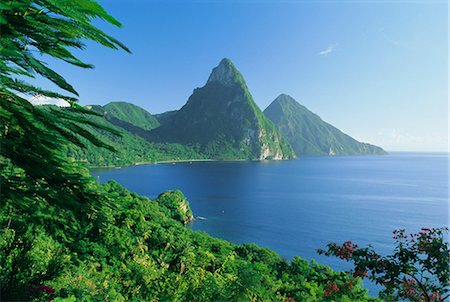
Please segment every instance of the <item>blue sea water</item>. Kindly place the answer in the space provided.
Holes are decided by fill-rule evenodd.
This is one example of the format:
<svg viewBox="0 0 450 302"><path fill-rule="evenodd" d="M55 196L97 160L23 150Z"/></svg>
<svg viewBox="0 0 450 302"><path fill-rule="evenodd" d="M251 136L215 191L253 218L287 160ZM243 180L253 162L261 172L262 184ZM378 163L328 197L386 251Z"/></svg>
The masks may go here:
<svg viewBox="0 0 450 302"><path fill-rule="evenodd" d="M131 190L154 199L165 190L180 189L188 199L195 216L206 218L197 220L191 225L192 229L204 231L212 235L236 243L252 242L274 250L288 260L297 255L307 260L314 259L337 270L345 270L349 265L341 260L318 255L315 251L330 242L342 243L348 239L361 245L370 244L384 255L393 251L392 230L402 228L414 232L423 227L440 227L449 225L449 211L448 154L393 153L385 156L311 157L305 157L291 161L238 162L210 162L145 165L118 169L96 169L91 172L102 182L115 180ZM368 283L371 293L376 292L376 287Z"/></svg>

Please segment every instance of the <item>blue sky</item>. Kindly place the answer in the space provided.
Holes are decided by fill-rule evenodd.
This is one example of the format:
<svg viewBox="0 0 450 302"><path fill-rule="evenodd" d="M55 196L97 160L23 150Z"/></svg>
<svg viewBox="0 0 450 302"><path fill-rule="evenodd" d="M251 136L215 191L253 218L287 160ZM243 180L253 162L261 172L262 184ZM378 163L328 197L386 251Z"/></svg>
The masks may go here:
<svg viewBox="0 0 450 302"><path fill-rule="evenodd" d="M328 122L359 140L379 145L390 151L448 151L448 10L446 1L304 1L184 1L105 0L99 2L124 25L120 30L99 22L101 27L126 44L133 51L132 55L107 49L91 44L79 56L97 67L93 70L81 70L58 63L55 68L70 81L79 92L81 104L105 104L110 101L126 101L134 103L154 113L177 109L184 105L194 88L203 86L212 70L224 56L230 58L242 73L256 102L262 110L281 93L287 93Z"/></svg>

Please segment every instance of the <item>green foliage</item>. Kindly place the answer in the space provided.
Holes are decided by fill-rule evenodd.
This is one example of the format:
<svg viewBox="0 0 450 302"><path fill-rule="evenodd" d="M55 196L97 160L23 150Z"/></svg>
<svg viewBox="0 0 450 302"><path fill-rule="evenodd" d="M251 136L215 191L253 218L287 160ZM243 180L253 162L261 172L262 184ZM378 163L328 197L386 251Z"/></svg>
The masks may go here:
<svg viewBox="0 0 450 302"><path fill-rule="evenodd" d="M63 90L76 95L74 88L65 81L63 77L48 67L40 60L47 55L80 67L89 68L93 66L78 60L69 49L83 49L84 45L81 39L87 39L111 48L121 48L127 50L121 43L101 31L91 24L92 20L98 18L103 19L112 24L120 26L118 22L104 11L102 7L95 2L88 0L79 0L57 1L45 0L39 1L21 0L19 1L2 1L0 8L0 155L18 168L22 168L37 196L43 196L55 203L67 203L75 206L79 199L76 191L86 180L64 159L66 155L58 151L62 145L68 142L83 146L81 138L87 139L97 146L110 147L78 125L82 124L93 125L87 115L73 117L72 112L95 114L75 104L76 98L38 88L22 80L26 78L33 78L37 75L49 80ZM74 106L65 112L44 111L33 106L21 95L53 97L64 99ZM58 194L47 194L45 187L59 186ZM30 192L22 192L6 189L6 194L24 194ZM18 198L21 202L27 203L23 198ZM60 197L67 194L66 198Z"/></svg>
<svg viewBox="0 0 450 302"><path fill-rule="evenodd" d="M379 295L387 301L396 301L400 299L406 299L412 301L444 301L450 297L450 287L449 283L450 269L450 246L445 236L448 232L447 228L434 229L424 228L419 233L411 234L406 234L404 229L394 231L395 247L393 255L382 256L370 247L361 248L347 240L342 246L332 243L328 245L326 250L319 250L319 253L329 256L334 256L353 263L355 267L352 274L356 277L367 277L378 284L384 286L384 290Z"/></svg>
<svg viewBox="0 0 450 302"><path fill-rule="evenodd" d="M379 147L364 143L360 143L331 125L325 122L318 116L301 105L288 95L283 94L278 97L264 110L264 114L277 126L279 130L288 140L297 155L348 155L371 154L387 154L384 150Z"/></svg>
<svg viewBox="0 0 450 302"><path fill-rule="evenodd" d="M158 141L180 143L192 147L198 152L210 159L249 159L294 158L295 154L287 142L279 133L274 125L262 113L254 101L242 76L230 60L224 59L213 71L205 87L195 89L188 101L178 112L169 115L170 123L163 123L161 127L151 131L150 139Z"/></svg>
<svg viewBox="0 0 450 302"><path fill-rule="evenodd" d="M67 155L72 158L86 162L91 166L103 167L110 166L119 166L175 160L181 160L202 159L202 156L189 147L178 144L164 143L155 143L147 141L142 135L146 135L147 131L134 125L132 130L128 124L123 128L123 124L115 123L113 124L110 119L98 116L93 116L89 119L97 125L101 125L114 130L121 135L116 135L97 127L78 125L85 128L89 132L94 133L96 138L114 148L114 152L105 148L99 148L87 140L82 141L86 147L80 147L74 144L68 145L67 150ZM102 106L92 106L91 111L103 112ZM66 111L66 108L55 108L54 106L53 110ZM44 108L50 106L41 106Z"/></svg>
<svg viewBox="0 0 450 302"><path fill-rule="evenodd" d="M67 155L75 160L86 162L91 166L98 167L119 166L159 162L163 161L203 159L204 155L199 154L189 147L174 143L156 143L146 140L147 130L107 115L105 111L104 107L96 105L88 106L86 110L89 115L75 111L71 108L67 108L48 105L34 107L34 111L61 116L68 117L86 137L74 137L78 139L71 144L64 145L63 149ZM64 129L61 124L61 128L68 132L71 129ZM99 148L98 146L108 147L106 148Z"/></svg>
<svg viewBox="0 0 450 302"><path fill-rule="evenodd" d="M113 25L120 26L120 23L111 16L98 4L94 1L88 0L73 0L61 1L43 0L39 1L25 0L18 1L3 1L0 7L0 83L2 102L14 102L17 106L28 107L23 104L24 100L16 95L17 91L26 95L35 95L61 98L73 103L75 98L50 91L43 90L21 80L26 77L33 78L37 75L49 80L63 90L77 95L75 89L60 75L50 68L40 59L44 54L83 68L92 68L92 65L82 62L71 53L69 49L83 49L85 45L81 39L88 39L114 49L121 48L128 51L126 47L114 38L106 34L91 24L93 19L98 18L105 20Z"/></svg>
<svg viewBox="0 0 450 302"><path fill-rule="evenodd" d="M159 204L161 208L166 215L167 216L184 224L186 224L193 220L193 215L191 210L189 204L181 191L177 190L173 190L175 191L170 191L162 193L158 197L155 201Z"/></svg>
<svg viewBox="0 0 450 302"><path fill-rule="evenodd" d="M150 130L156 128L160 125L157 119L154 117L147 111L133 104L124 102L111 102L102 107L104 108L106 119L114 121L114 118L126 123L136 126L145 130Z"/></svg>

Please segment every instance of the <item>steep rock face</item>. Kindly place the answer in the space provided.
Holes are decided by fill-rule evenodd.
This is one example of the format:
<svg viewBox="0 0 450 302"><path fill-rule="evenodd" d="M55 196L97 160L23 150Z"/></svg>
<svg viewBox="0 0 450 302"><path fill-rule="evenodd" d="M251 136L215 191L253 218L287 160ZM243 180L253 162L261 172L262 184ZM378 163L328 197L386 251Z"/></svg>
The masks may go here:
<svg viewBox="0 0 450 302"><path fill-rule="evenodd" d="M218 66L214 68L205 86L195 89L186 104L171 117L170 123L163 124L160 128L153 130L151 135L155 139L180 143L189 145L211 158L222 159L283 159L294 158L295 154L285 138L280 135L274 124L265 117L254 101L241 74L229 59L223 59Z"/></svg>
<svg viewBox="0 0 450 302"><path fill-rule="evenodd" d="M339 155L387 154L382 148L369 144L359 142L333 126L325 122L318 116L297 102L291 97L285 94L281 94L264 110L264 114L277 126L279 130L287 139L293 148L297 155L328 155L330 156Z"/></svg>

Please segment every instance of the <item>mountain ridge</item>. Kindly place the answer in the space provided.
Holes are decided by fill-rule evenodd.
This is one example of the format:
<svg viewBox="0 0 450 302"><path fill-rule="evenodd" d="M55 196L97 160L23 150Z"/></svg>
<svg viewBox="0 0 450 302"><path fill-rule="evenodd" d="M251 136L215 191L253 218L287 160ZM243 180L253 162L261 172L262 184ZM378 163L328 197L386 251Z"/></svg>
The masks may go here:
<svg viewBox="0 0 450 302"><path fill-rule="evenodd" d="M193 159L224 160L241 160L290 159L305 155L338 155L387 154L382 148L369 144L359 142L328 123L286 94L281 94L262 112L254 101L243 76L229 58L224 58L211 72L204 86L194 89L186 104L178 110L169 111L154 115L139 106L126 102L112 102L103 106L93 105L87 107L104 115L106 122L123 130L125 139L116 139L100 131L99 135L114 144L121 152L120 163L136 158L135 162L165 160L189 160ZM105 152L91 152L97 155L92 162L101 163L104 157L108 163L114 162L116 156L105 154ZM90 152L76 152L88 158ZM157 152L155 157L150 154L152 150ZM122 144L133 144L137 146L122 146ZM134 156L126 156L127 151Z"/></svg>
<svg viewBox="0 0 450 302"><path fill-rule="evenodd" d="M111 119L115 118L122 121L139 127L145 130L151 130L160 126L158 121L151 113L144 109L132 103L121 101L123 102L110 102L103 106L102 107L106 118Z"/></svg>
<svg viewBox="0 0 450 302"><path fill-rule="evenodd" d="M193 146L203 153L215 159L284 159L295 158L295 154L287 142L278 131L273 123L266 118L254 101L242 75L230 60L225 58L212 71L206 83L203 87L195 89L185 105L173 115L171 122L151 131L151 139L187 144Z"/></svg>
<svg viewBox="0 0 450 302"><path fill-rule="evenodd" d="M286 137L298 156L305 155L358 155L371 154L376 155L387 154L382 148L366 143L359 142L332 125L322 120L319 116L300 104L293 98L286 94L281 94L264 110L264 114L275 123L282 134Z"/></svg>

